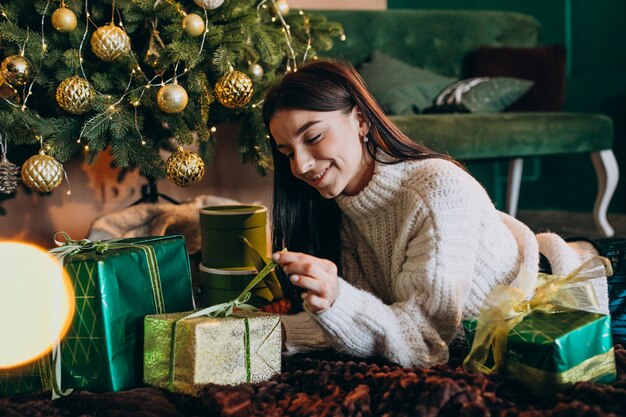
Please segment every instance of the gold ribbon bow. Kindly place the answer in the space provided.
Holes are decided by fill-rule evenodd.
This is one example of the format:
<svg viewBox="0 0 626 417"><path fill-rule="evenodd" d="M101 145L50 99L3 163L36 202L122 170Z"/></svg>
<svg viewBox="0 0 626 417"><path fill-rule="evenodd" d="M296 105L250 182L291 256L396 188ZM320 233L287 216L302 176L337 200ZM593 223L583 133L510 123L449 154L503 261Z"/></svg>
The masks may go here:
<svg viewBox="0 0 626 417"><path fill-rule="evenodd" d="M463 364L465 370L469 372L481 372L487 374L498 371L503 364L509 332L527 316L534 311L542 311L548 313L556 313L565 308L584 310L597 310L598 302L592 286L589 280L605 276L612 276L611 262L605 257L598 256L590 259L564 277L539 273L534 295L529 300L525 291L516 287L499 285L485 298L485 306L481 309L477 319L477 325L471 349ZM514 283L522 288L532 288L532 284L535 280L535 275L523 267ZM491 368L485 365L490 352L492 352L494 364Z"/></svg>

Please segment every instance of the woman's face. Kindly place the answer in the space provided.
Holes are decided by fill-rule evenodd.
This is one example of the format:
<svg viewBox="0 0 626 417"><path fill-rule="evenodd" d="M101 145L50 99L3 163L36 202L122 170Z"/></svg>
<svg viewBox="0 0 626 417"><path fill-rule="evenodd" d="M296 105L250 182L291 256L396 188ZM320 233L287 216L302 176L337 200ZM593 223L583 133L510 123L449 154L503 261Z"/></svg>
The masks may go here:
<svg viewBox="0 0 626 417"><path fill-rule="evenodd" d="M323 197L329 199L341 194L354 195L363 189L373 175L373 160L366 150L361 138L368 132L368 127L355 106L349 114L341 110L326 112L292 109L282 109L277 111L270 122L269 127L279 151L289 159L293 175L318 190Z"/></svg>

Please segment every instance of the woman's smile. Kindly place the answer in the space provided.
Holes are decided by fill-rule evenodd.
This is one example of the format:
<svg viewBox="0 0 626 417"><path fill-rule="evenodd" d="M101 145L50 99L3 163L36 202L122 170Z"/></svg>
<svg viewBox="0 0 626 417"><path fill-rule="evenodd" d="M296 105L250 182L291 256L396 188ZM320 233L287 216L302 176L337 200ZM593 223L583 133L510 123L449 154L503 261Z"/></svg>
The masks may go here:
<svg viewBox="0 0 626 417"><path fill-rule="evenodd" d="M326 168L321 172L317 174L316 174L312 177L311 177L309 181L314 185L320 185L321 181L326 177L326 174L330 168L330 166Z"/></svg>

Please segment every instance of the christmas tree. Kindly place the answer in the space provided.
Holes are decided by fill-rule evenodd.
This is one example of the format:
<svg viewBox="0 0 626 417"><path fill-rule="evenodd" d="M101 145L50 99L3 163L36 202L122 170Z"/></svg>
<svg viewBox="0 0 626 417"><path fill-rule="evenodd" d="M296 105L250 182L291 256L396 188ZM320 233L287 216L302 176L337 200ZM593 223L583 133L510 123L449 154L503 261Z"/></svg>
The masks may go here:
<svg viewBox="0 0 626 417"><path fill-rule="evenodd" d="M111 152L117 165L126 168L138 167L144 176L161 179L166 173L166 165L158 152L162 149L172 150L199 143L200 155L186 151L174 152L167 165L198 167L194 172L167 176L183 187L197 182L204 171L202 160L210 162L217 138L216 125L226 121L239 120L241 124L240 153L243 161L255 164L260 172L267 172L271 167L268 139L261 117L261 104L265 93L283 74L316 57L317 52L332 48L333 36L343 36L341 26L314 14L291 10L285 0L60 0L13 0L0 2L0 44L3 50L0 81L0 132L4 138L2 151L14 146L32 145L34 155L41 148L36 162L22 168L22 177L33 174L33 185L25 178L26 185L37 191L49 191L59 184L37 184L37 170L51 170L60 183L61 163L73 157L84 157L89 164L103 151ZM9 184L15 176L15 168L7 161L0 173ZM0 191L15 189L7 184Z"/></svg>

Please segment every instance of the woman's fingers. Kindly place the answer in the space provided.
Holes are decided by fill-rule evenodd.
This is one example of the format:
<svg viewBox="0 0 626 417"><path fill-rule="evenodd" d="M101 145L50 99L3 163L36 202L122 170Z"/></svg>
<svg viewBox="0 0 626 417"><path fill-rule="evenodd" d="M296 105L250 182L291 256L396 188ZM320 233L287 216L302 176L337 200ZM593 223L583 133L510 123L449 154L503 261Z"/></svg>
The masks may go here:
<svg viewBox="0 0 626 417"><path fill-rule="evenodd" d="M273 254L272 259L279 264L285 273L290 276L291 283L306 290L303 294L303 298L306 308L313 313L319 313L329 309L336 299L338 295L338 283L337 268L335 264L328 260L297 252L278 252Z"/></svg>
<svg viewBox="0 0 626 417"><path fill-rule="evenodd" d="M306 310L310 311L311 313L318 314L327 310L330 308L330 304L328 300L311 293L303 293L302 296Z"/></svg>
<svg viewBox="0 0 626 417"><path fill-rule="evenodd" d="M294 262L286 265L282 267L284 272L289 275L305 275L318 278L323 279L328 273L316 263L310 262L306 262L302 263L298 262Z"/></svg>
<svg viewBox="0 0 626 417"><path fill-rule="evenodd" d="M282 251L280 252L273 253L272 260L282 265L303 260L310 255L308 255L297 252Z"/></svg>
<svg viewBox="0 0 626 417"><path fill-rule="evenodd" d="M302 288L313 292L322 296L328 295L330 291L329 285L324 281L309 276L303 275L294 275L296 274L290 276L290 281L295 285Z"/></svg>
<svg viewBox="0 0 626 417"><path fill-rule="evenodd" d="M336 265L332 262L328 260L297 252L282 251L274 253L272 259L284 268L286 265L293 264L311 264L313 263L317 265L322 269L331 274L336 274L337 270Z"/></svg>

